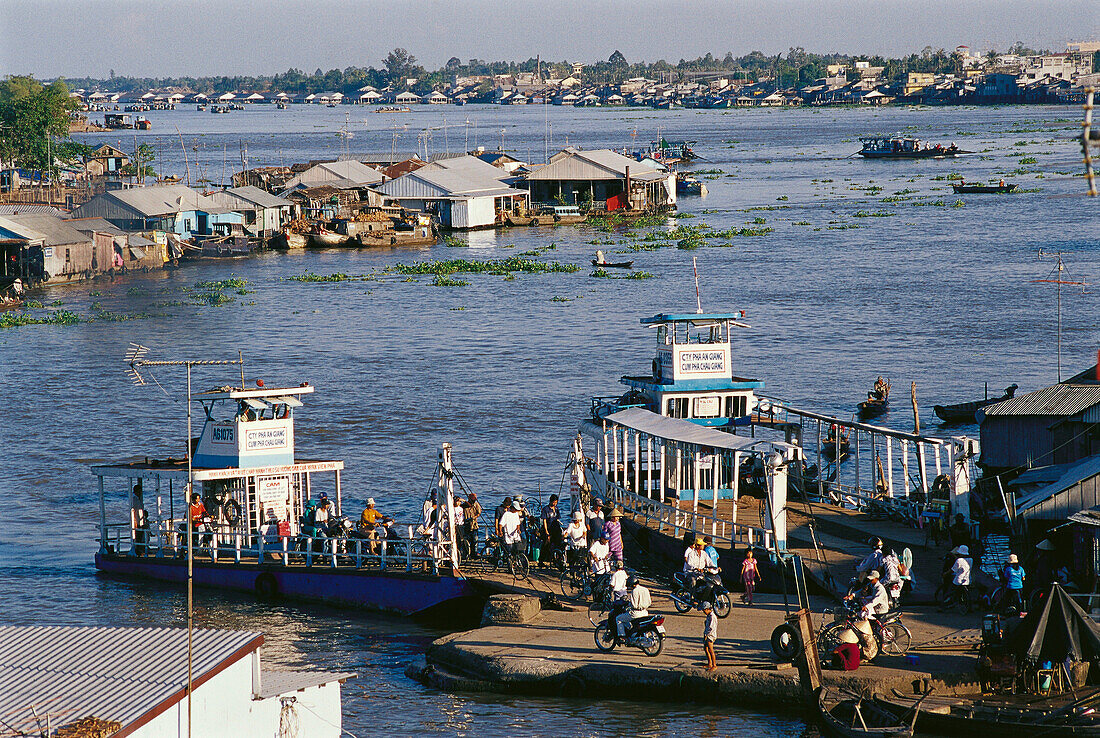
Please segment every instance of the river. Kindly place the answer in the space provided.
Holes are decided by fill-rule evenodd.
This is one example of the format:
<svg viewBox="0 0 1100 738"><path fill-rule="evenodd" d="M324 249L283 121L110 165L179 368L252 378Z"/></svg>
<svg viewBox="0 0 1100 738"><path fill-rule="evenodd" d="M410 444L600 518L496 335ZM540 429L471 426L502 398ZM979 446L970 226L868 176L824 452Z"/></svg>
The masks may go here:
<svg viewBox="0 0 1100 738"><path fill-rule="evenodd" d="M45 288L34 296L49 310L65 309L96 320L0 329L0 371L7 421L0 425L0 491L5 502L0 537L0 620L11 623L146 625L182 622L184 599L176 589L98 579L92 571L97 501L89 461L183 452L182 374L165 369L154 374L161 385L131 386L121 361L129 341L149 346L152 358L245 356L247 380L314 384L318 390L298 415L298 447L303 456L346 459L344 497L352 511L373 495L384 512L407 516L420 505L441 442L454 443L456 465L482 499L558 490L571 437L591 395L617 393L620 374L648 371L653 337L637 320L658 312L695 310L692 258L697 258L704 310L745 310L749 327L734 339L734 372L766 380L768 393L810 409L849 414L880 373L902 389L916 381L924 426L938 433L931 405L973 399L1016 381L1024 393L1056 381L1056 288L1045 283L1054 263L1037 252L1063 252L1069 280L1094 281L1100 270L1096 239L1097 205L1081 195L1078 109L1053 107L667 111L476 106L377 115L364 108L258 107L222 116L188 110L150 112L151 132L83 135L81 140L132 147L135 139L156 145L158 171L218 181L239 167L246 147L249 167L416 148L429 155L483 144L535 162L566 145L620 148L664 138L695 140L710 194L681 200L681 214L657 231L692 225L771 232L708 240L701 249L642 248L652 241L584 226L469 233L468 248L270 253L243 260ZM449 695L424 689L404 676L403 665L443 631L375 615L297 606L260 606L251 598L200 591L196 597L198 624L264 631L268 663L352 670L360 677L344 686L345 726L353 733L529 735L799 734L801 722L751 711L614 702ZM386 272L387 267L429 259L492 259L522 254L582 266L574 273L459 276L467 286L443 287ZM1088 289L1063 288L1063 377L1092 364L1100 318ZM958 160L871 162L854 157L860 135L899 132L978 152ZM630 256L652 279L595 279L586 265L597 247L610 254L635 247ZM954 196L945 178L955 172L970 180L1005 177L1025 191L1011 196ZM248 283L224 305L194 305L194 284L234 277ZM288 280L303 273L362 275L366 278L324 284ZM911 430L909 403L896 403L884 424ZM211 370L197 374L197 387L230 382L232 374ZM334 135L346 123L354 138Z"/></svg>

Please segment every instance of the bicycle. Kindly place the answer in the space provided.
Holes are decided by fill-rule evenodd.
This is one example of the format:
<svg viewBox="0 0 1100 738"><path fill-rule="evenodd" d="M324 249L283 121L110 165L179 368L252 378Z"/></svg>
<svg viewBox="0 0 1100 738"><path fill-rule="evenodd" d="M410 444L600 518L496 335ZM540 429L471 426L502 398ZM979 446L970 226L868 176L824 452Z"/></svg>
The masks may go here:
<svg viewBox="0 0 1100 738"><path fill-rule="evenodd" d="M892 655L903 655L908 652L912 642L912 634L901 620L901 612L893 611L869 620L873 636L882 652ZM825 611L825 615L833 614L833 622L823 622L816 636L820 651L827 654L832 652L841 643L840 634L849 629L858 630L859 612L854 605L845 604L838 608Z"/></svg>
<svg viewBox="0 0 1100 738"><path fill-rule="evenodd" d="M528 579L529 575L530 563L526 554L519 552L513 553L506 548L497 536L489 536L485 541L480 555L495 571L506 568L515 579Z"/></svg>
<svg viewBox="0 0 1100 738"><path fill-rule="evenodd" d="M941 606L944 610L949 609L954 609L961 614L968 614L972 608L972 598L970 590L970 585L957 585L951 584L943 593Z"/></svg>
<svg viewBox="0 0 1100 738"><path fill-rule="evenodd" d="M571 598L584 598L592 593L593 583L585 551L581 549L576 552L572 558L564 567L560 576L560 586L563 596Z"/></svg>

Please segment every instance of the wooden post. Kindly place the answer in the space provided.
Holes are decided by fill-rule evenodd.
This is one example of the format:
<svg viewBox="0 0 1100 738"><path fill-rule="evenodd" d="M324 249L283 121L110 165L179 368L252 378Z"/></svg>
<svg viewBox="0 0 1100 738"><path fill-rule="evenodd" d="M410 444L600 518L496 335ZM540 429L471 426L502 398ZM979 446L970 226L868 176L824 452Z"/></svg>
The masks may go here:
<svg viewBox="0 0 1100 738"><path fill-rule="evenodd" d="M817 463L818 471L817 475L818 495L819 502L824 499L824 466L822 452L822 435L821 430L822 422L819 418L817 421Z"/></svg>
<svg viewBox="0 0 1100 738"><path fill-rule="evenodd" d="M717 533L718 499L719 495L720 465L720 454L716 449L712 456L712 512L711 535L716 537Z"/></svg>
<svg viewBox="0 0 1100 738"><path fill-rule="evenodd" d="M653 488L652 479L654 466L653 465L653 437L647 434L646 448L647 464L647 470L646 495L648 499L653 499Z"/></svg>
<svg viewBox="0 0 1100 738"><path fill-rule="evenodd" d="M618 477L619 453L618 455L619 441L618 431L613 425L611 429L612 443L612 466L607 477L609 481L616 482Z"/></svg>
<svg viewBox="0 0 1100 738"><path fill-rule="evenodd" d="M802 652L795 660L803 695L808 699L813 696L821 685L821 664L816 642L810 610L802 609L788 617L788 622L792 624L798 632L802 645Z"/></svg>
<svg viewBox="0 0 1100 738"><path fill-rule="evenodd" d="M103 477L98 475L99 504L100 510L100 536L101 552L107 551L107 541L106 518L105 507L104 484Z"/></svg>
<svg viewBox="0 0 1100 738"><path fill-rule="evenodd" d="M914 419L914 435L920 435L920 423L916 392L916 387L915 382L911 382L911 400Z"/></svg>
<svg viewBox="0 0 1100 738"><path fill-rule="evenodd" d="M910 496L909 467L908 463L909 459L908 454L909 450L908 448L909 444L907 439L900 439L902 483L904 491L904 495L907 499Z"/></svg>
<svg viewBox="0 0 1100 738"><path fill-rule="evenodd" d="M893 440L890 436L886 436L887 460L886 459L887 473L887 495L892 498L894 495L893 484L894 472L893 467L892 446Z"/></svg>
<svg viewBox="0 0 1100 738"><path fill-rule="evenodd" d="M635 429L634 436L634 464L635 468L634 479L634 494L641 495L641 463L640 440L640 432Z"/></svg>

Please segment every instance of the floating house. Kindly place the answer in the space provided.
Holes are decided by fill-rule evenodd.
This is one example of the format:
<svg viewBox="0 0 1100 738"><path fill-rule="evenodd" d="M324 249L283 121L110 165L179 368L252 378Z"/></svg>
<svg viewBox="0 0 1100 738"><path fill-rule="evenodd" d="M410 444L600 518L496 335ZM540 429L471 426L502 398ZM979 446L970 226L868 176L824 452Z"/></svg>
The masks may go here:
<svg viewBox="0 0 1100 738"><path fill-rule="evenodd" d="M94 177L119 174L123 168L129 164L129 158L126 153L108 144L103 144L85 158L85 168L89 176Z"/></svg>
<svg viewBox="0 0 1100 738"><path fill-rule="evenodd" d="M338 161L319 163L301 172L284 184L284 190L322 186L330 186L339 189L351 189L368 187L380 184L384 178L381 172L356 160L342 160Z"/></svg>
<svg viewBox="0 0 1100 738"><path fill-rule="evenodd" d="M210 234L237 225L243 226L244 215L221 207L211 200L185 185L157 185L107 192L97 195L73 211L74 218L101 217L125 231L143 231L156 230L175 233L185 238L198 234Z"/></svg>
<svg viewBox="0 0 1100 738"><path fill-rule="evenodd" d="M293 203L288 200L271 194L254 186L242 186L215 192L208 195L209 199L221 206L241 213L244 217L244 229L252 234L267 237L275 234L290 220Z"/></svg>
<svg viewBox="0 0 1100 738"><path fill-rule="evenodd" d="M74 228L66 221L53 215L41 214L25 214L0 217L0 256L4 264L3 276L18 277L30 284L41 283L54 283L86 279L112 269L112 256L110 250L97 251L93 237Z"/></svg>
<svg viewBox="0 0 1100 738"><path fill-rule="evenodd" d="M194 722L194 735L231 735L237 738L258 738L284 734L279 727L288 723L297 727L297 735L336 738L342 734L341 683L357 675L343 672L265 670L259 654L265 638L261 633L203 629L193 631L190 696L188 692L188 631L181 628L28 626L4 626L0 628L0 712L9 735L41 735L45 725L51 735L108 735L114 738L149 738L192 734L187 720Z"/></svg>
<svg viewBox="0 0 1100 738"><path fill-rule="evenodd" d="M529 172L526 178L532 201L541 203L560 202L578 206L590 202L595 209L617 210L622 208L640 210L676 206L676 185L675 174L629 158L610 150L585 150L569 147L551 157L549 164Z"/></svg>
<svg viewBox="0 0 1100 738"><path fill-rule="evenodd" d="M526 191L514 188L508 183L511 179L506 171L471 156L463 155L457 157L440 159L387 182L375 188L387 201L407 208L429 212L437 216L444 227L463 230L490 227L503 223L506 218L518 210L525 210L529 205L529 196Z"/></svg>

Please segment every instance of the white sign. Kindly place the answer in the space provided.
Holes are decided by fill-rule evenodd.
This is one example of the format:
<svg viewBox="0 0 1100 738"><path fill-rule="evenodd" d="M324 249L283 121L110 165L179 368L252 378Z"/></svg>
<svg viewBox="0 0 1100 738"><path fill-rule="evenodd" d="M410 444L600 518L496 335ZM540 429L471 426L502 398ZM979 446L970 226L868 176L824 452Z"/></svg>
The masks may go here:
<svg viewBox="0 0 1100 738"><path fill-rule="evenodd" d="M693 417L706 418L719 416L720 398L716 396L709 396L695 398Z"/></svg>
<svg viewBox="0 0 1100 738"><path fill-rule="evenodd" d="M287 448L288 431L286 427L264 429L246 429L244 449L248 451L255 451Z"/></svg>
<svg viewBox="0 0 1100 738"><path fill-rule="evenodd" d="M724 373L726 369L726 354L723 349L716 350L685 350L680 353L679 373L683 375L692 374L705 374Z"/></svg>
<svg viewBox="0 0 1100 738"><path fill-rule="evenodd" d="M257 482L257 493L258 499L262 507L266 507L269 505L285 505L289 495L290 486L288 477L268 477L264 478L259 478Z"/></svg>

